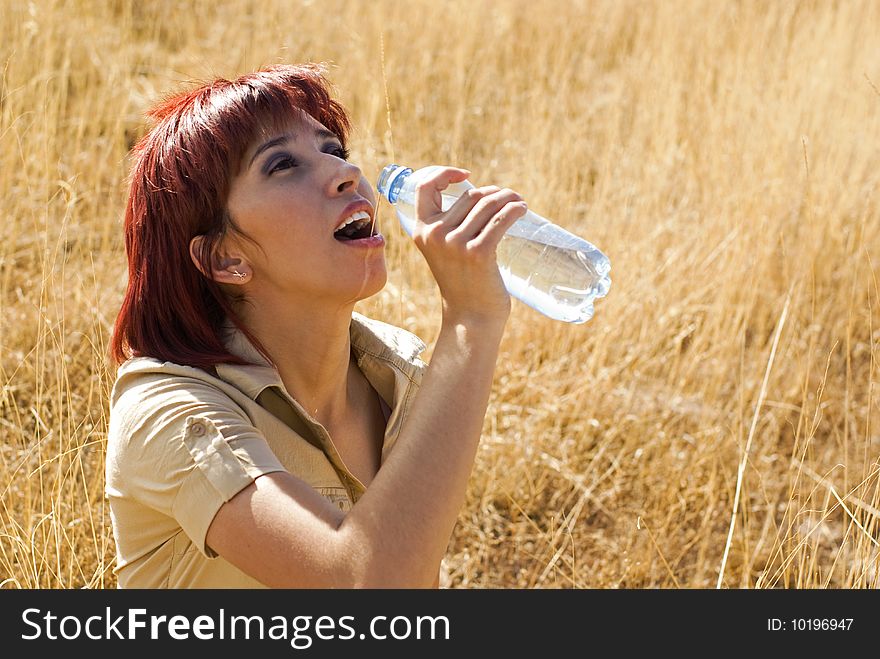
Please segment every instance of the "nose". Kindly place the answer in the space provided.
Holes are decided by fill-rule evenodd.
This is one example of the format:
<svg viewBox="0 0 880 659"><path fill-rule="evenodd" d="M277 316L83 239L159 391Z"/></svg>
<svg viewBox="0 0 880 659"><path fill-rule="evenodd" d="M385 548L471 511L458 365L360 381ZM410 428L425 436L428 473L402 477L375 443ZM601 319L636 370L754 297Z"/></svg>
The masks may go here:
<svg viewBox="0 0 880 659"><path fill-rule="evenodd" d="M352 190L357 188L362 176L360 168L353 164L347 161L338 161L338 167L333 173L330 182L330 194L337 194Z"/></svg>

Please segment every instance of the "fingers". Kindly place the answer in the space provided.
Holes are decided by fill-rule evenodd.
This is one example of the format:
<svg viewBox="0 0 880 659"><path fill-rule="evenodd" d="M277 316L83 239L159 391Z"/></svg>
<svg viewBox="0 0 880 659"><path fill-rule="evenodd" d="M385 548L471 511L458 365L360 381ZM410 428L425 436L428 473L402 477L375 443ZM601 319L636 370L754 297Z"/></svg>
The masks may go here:
<svg viewBox="0 0 880 659"><path fill-rule="evenodd" d="M451 184L465 181L471 172L467 170L450 167L438 167L422 180L416 189L415 194L416 214L418 218L427 218L432 217L442 212L442 197L441 192Z"/></svg>
<svg viewBox="0 0 880 659"><path fill-rule="evenodd" d="M445 212L426 218L413 236L419 244L437 242L469 248L476 248L480 251L494 248L513 223L527 212L527 206L518 193L509 189L500 189L495 186L467 189L456 202Z"/></svg>
<svg viewBox="0 0 880 659"><path fill-rule="evenodd" d="M423 251L442 245L454 246L479 252L494 251L506 231L527 212L527 207L519 194L512 190L489 186L462 190L457 184L470 185L465 182L470 172L458 168L437 166L424 177L416 189L416 203L418 223L413 237ZM450 186L454 187L449 193L461 196L443 212L443 192Z"/></svg>
<svg viewBox="0 0 880 659"><path fill-rule="evenodd" d="M528 208L525 202L521 201L508 203L486 223L480 233L468 243L469 247L482 251L488 251L494 253L503 236L513 224L527 213Z"/></svg>
<svg viewBox="0 0 880 659"><path fill-rule="evenodd" d="M481 189L487 191L474 204L466 216L454 230L450 232L449 238L454 240L461 239L468 241L476 237L489 225L493 222L497 223L496 217L507 217L511 212L516 213L516 205L523 202L522 197L513 190L494 187ZM504 210L508 204L515 205L510 209ZM520 218L522 213L515 215ZM503 211L503 215L499 215Z"/></svg>

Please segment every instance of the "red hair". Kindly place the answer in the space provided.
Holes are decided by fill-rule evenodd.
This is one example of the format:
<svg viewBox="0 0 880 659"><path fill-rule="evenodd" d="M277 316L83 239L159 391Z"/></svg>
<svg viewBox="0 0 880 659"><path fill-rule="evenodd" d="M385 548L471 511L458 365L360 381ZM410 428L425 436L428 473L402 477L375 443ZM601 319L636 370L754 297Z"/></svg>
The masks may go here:
<svg viewBox="0 0 880 659"><path fill-rule="evenodd" d="M109 351L118 364L133 356L145 356L206 369L220 363L243 363L242 359L228 352L224 345L223 326L227 317L253 341L254 337L243 327L218 284L202 274L193 262L188 248L193 237L205 235L199 257L205 271L209 273L214 250L224 235L237 230L225 207L231 180L236 173L246 150L265 130L288 122L302 110L336 134L345 148L350 124L344 108L330 96L330 88L319 66L308 64L275 66L229 81L222 78L163 100L147 114L157 122L134 148L132 172L124 223L125 242L128 261L128 285L114 328Z"/></svg>

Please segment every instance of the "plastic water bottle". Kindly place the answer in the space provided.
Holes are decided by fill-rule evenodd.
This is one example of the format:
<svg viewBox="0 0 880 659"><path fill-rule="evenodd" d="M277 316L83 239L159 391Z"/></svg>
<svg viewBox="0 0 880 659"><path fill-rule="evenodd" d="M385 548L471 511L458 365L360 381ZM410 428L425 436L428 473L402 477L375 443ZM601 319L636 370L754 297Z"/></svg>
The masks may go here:
<svg viewBox="0 0 880 659"><path fill-rule="evenodd" d="M552 223L530 210L504 234L497 250L499 268L504 284L511 295L549 317L571 323L584 323L592 318L594 300L607 295L611 282L609 275L611 266L608 258L592 244ZM394 206L401 225L409 236L413 234L415 211L415 191L419 182L436 170L438 166L430 166L415 171L406 167L390 164L383 169L378 182L378 191ZM442 191L442 210L446 210L468 189L475 186L466 181L452 184Z"/></svg>

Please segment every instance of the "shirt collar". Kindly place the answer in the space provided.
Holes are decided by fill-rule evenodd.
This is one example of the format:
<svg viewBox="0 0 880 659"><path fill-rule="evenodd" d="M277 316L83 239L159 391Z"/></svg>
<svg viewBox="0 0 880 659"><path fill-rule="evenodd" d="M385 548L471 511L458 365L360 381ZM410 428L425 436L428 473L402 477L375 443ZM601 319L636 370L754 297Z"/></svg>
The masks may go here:
<svg viewBox="0 0 880 659"><path fill-rule="evenodd" d="M367 360L363 358L368 355L392 364L405 372L410 372L421 364L419 356L427 347L416 335L397 327L353 312L349 330L351 345L359 365L363 369ZM274 386L284 387L277 369L269 363L241 331L228 320L225 326L225 344L229 352L247 361L247 365L217 364L217 376L235 386L251 398L255 400L264 389ZM364 373L371 380L370 373Z"/></svg>

